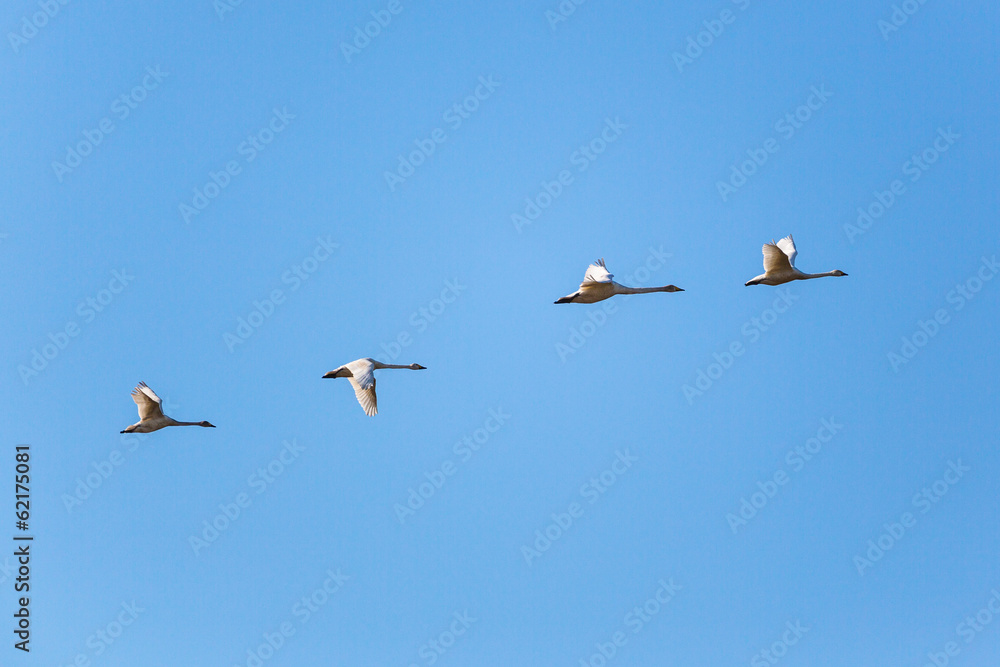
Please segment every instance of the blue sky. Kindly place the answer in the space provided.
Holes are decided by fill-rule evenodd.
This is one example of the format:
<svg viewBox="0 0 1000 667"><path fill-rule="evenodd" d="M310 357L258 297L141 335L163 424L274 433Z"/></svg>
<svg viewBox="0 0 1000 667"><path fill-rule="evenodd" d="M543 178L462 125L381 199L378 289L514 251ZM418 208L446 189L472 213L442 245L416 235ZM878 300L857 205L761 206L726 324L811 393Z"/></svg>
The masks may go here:
<svg viewBox="0 0 1000 667"><path fill-rule="evenodd" d="M753 0L664 3L359 3L45 3L18 0L2 8L0 293L7 324L0 329L3 493L13 496L14 444L32 446L32 653L12 648L13 578L3 559L4 664L95 665L762 665L993 664L1000 648L997 415L998 249L997 8L988 5L848 2L790 8ZM598 256L626 284L683 286L685 293L614 298L602 304L555 306ZM781 288L742 286L762 271L760 244L794 232L800 269L851 274ZM346 381L320 379L326 371L365 355L428 369L379 372L380 415L366 418ZM145 380L178 420L211 420L218 429L170 429L139 438L118 433L138 418L128 391Z"/></svg>

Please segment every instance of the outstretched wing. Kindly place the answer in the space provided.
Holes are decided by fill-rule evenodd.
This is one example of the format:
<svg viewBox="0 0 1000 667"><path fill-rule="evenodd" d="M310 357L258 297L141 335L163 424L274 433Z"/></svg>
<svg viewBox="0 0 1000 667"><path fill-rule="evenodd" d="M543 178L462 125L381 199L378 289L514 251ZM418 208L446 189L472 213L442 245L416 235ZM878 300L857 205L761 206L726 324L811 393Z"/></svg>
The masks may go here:
<svg viewBox="0 0 1000 667"><path fill-rule="evenodd" d="M766 273L779 273L788 271L792 268L787 255L774 243L768 243L763 246L763 264Z"/></svg>
<svg viewBox="0 0 1000 667"><path fill-rule="evenodd" d="M613 276L607 269L603 257L589 266L586 273L583 281L580 288L586 287L588 283L611 283Z"/></svg>
<svg viewBox="0 0 1000 667"><path fill-rule="evenodd" d="M791 234L777 242L777 247L786 255L791 266L794 267L797 254L797 250L792 236Z"/></svg>
<svg viewBox="0 0 1000 667"><path fill-rule="evenodd" d="M367 415L374 416L377 412L377 400L375 388L374 364L373 360L365 358L357 360L346 365L353 375L349 379L355 391L358 400Z"/></svg>
<svg viewBox="0 0 1000 667"><path fill-rule="evenodd" d="M356 396L366 415L373 416L377 414L377 407L376 384L374 377L372 376L371 382L366 388L361 386L356 377L348 378L354 388Z"/></svg>
<svg viewBox="0 0 1000 667"><path fill-rule="evenodd" d="M161 405L161 399L143 382L141 382L132 390L131 395L138 408L138 412L141 420L163 416Z"/></svg>

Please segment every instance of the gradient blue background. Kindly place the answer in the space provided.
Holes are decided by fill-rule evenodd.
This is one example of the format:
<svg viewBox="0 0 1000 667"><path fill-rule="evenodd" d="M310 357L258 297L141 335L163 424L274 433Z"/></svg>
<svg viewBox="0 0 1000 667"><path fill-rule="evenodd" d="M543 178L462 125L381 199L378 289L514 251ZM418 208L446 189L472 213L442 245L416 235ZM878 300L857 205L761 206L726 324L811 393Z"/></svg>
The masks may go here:
<svg viewBox="0 0 1000 667"><path fill-rule="evenodd" d="M898 374L886 358L998 249L997 7L929 3L886 40L877 25L893 13L890 1L784 6L763 2L585 3L553 30L545 16L558 3L410 3L348 64L339 47L388 3L244 3L220 19L211 3L69 3L15 54L8 37L38 5L18 0L0 10L0 146L0 287L2 534L13 533L13 446L32 445L33 635L30 657L12 649L13 581L2 572L2 663L68 665L81 653L95 665L244 665L265 634L290 621L296 632L265 665L427 665L420 649L466 610L476 621L436 665L577 665L621 629L630 637L610 664L746 665L796 620L811 629L781 664L922 665L949 641L961 641L954 665L993 665L1000 650L1000 618L966 645L954 629L1000 586L997 346L1000 280L991 282ZM565 361L555 349L602 306L553 306L602 255L621 281L646 261L651 246L673 255L645 284L679 284L686 293L615 298L617 312ZM845 270L851 277L791 285L798 301L755 343L740 331L778 296L774 288L742 286L761 271L760 245L792 232L806 271ZM379 373L380 415L366 418L346 382L321 380L322 373L359 357L376 355L403 331L413 338L396 362L424 364L428 371ZM947 126L962 137L867 233L850 242L843 227ZM834 95L739 191L723 203L715 186L821 83ZM626 447L639 460L540 558L528 565L520 550ZM831 416L845 428L735 536L725 519ZM177 211L277 108L296 118L188 225ZM852 560L957 459L972 470L862 577ZM498 406L512 416L405 525L393 510ZM133 452L118 431L138 419L128 391L142 379L169 402L172 417L215 422L217 429L170 429L147 436ZM448 138L405 184L390 192L383 173L440 126ZM230 351L222 337L276 287L288 298L246 342ZM116 129L60 183L51 164L108 115ZM565 168L575 180L533 224L517 232L510 218ZM629 633L623 617L671 577L684 588L639 634ZM736 17L694 63L679 73L672 55L725 8ZM747 351L692 405L681 390L735 340ZM189 543L239 492L254 500L211 546L195 555ZM170 74L125 120L112 116L111 104L157 65ZM71 321L82 329L38 376L24 382L17 370ZM328 235L340 249L294 292L281 277ZM87 641L133 599L146 611L101 656ZM82 505L67 511L63 498L116 449L125 460ZM570 156L600 133L607 117L628 127L585 172L575 171ZM320 586L332 567L351 579L304 625L292 607ZM293 439L305 450L261 495L246 480ZM502 85L456 130L441 116L491 75ZM88 324L76 309L124 268L135 280ZM438 297L449 279L466 287L435 321L419 332L410 317Z"/></svg>

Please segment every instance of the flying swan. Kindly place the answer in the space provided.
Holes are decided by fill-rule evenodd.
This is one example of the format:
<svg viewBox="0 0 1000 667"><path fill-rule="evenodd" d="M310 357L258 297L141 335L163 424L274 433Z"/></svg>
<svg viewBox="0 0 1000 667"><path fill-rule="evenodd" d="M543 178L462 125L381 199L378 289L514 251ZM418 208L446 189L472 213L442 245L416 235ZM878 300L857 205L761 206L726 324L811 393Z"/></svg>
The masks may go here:
<svg viewBox="0 0 1000 667"><path fill-rule="evenodd" d="M849 275L839 270L816 274L806 274L794 267L795 261L798 253L792 235L790 235L777 242L766 243L763 247L763 252L765 273L750 280L744 285L749 286L761 284L775 286L798 280L804 280L825 277L843 277Z"/></svg>
<svg viewBox="0 0 1000 667"><path fill-rule="evenodd" d="M374 370L385 369L399 369L422 370L426 368L418 364L401 365L385 364L370 358L362 358L349 363L325 374L322 378L333 378L344 377L348 378L355 391L358 400L366 415L373 416L377 414L376 381L374 375Z"/></svg>
<svg viewBox="0 0 1000 667"><path fill-rule="evenodd" d="M119 432L122 433L149 433L170 426L189 426L216 427L207 421L195 422L179 422L163 414L161 404L161 400L144 382L140 382L131 392L132 398L137 405L140 421Z"/></svg>
<svg viewBox="0 0 1000 667"><path fill-rule="evenodd" d="M578 291L557 300L555 304L570 303L584 303L589 304L598 302L619 294L639 294L657 292L681 292L685 290L672 285L661 287L639 288L626 287L612 280L614 274L608 273L603 257L589 266Z"/></svg>

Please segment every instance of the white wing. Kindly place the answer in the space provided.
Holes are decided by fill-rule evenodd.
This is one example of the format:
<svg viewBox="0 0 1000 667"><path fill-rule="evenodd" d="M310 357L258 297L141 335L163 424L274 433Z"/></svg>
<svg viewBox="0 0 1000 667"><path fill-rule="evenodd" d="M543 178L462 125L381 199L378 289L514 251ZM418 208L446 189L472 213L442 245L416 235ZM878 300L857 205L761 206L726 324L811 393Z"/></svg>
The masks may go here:
<svg viewBox="0 0 1000 667"><path fill-rule="evenodd" d="M373 416L377 414L377 407L376 384L373 376L368 388L363 388L356 378L348 378L355 390L356 396L366 415Z"/></svg>
<svg viewBox="0 0 1000 667"><path fill-rule="evenodd" d="M375 388L374 363L372 359L360 359L346 365L352 374L350 381L355 390L357 399L368 416L374 416L377 412L377 400Z"/></svg>
<svg viewBox="0 0 1000 667"><path fill-rule="evenodd" d="M607 269L603 257L589 266L585 275L581 288L586 286L589 283L611 283L613 276Z"/></svg>
<svg viewBox="0 0 1000 667"><path fill-rule="evenodd" d="M777 247L786 255L791 266L794 267L797 254L797 250L792 236L791 234L777 242Z"/></svg>
<svg viewBox="0 0 1000 667"><path fill-rule="evenodd" d="M788 271L792 268L787 255L781 250L777 244L769 243L764 245L762 249L764 258L763 263L766 274L779 273Z"/></svg>
<svg viewBox="0 0 1000 667"><path fill-rule="evenodd" d="M141 420L145 420L154 417L163 416L161 405L161 400L144 382L140 382L131 392L132 397L138 408L138 412Z"/></svg>

